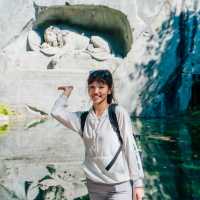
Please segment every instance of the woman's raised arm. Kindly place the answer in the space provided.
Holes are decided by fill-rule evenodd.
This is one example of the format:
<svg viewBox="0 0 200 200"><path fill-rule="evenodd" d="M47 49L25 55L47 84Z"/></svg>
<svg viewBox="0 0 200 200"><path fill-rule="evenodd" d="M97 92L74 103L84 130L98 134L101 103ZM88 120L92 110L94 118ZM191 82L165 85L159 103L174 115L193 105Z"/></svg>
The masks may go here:
<svg viewBox="0 0 200 200"><path fill-rule="evenodd" d="M71 112L67 111L66 106L67 108L67 102L70 95L73 89L73 86L60 86L59 85L58 90L63 90L63 93L58 97L53 106L50 113L53 118L54 118L61 123L66 127L72 130L81 134L80 116L82 112Z"/></svg>

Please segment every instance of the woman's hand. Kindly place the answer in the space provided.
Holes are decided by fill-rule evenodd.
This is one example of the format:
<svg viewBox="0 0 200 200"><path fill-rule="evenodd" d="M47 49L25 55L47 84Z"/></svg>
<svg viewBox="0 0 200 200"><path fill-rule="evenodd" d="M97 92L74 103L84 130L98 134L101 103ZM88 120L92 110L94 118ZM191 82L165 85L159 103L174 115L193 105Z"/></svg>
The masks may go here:
<svg viewBox="0 0 200 200"><path fill-rule="evenodd" d="M134 188L133 189L133 200L142 200L144 196L144 188L142 187L136 187Z"/></svg>
<svg viewBox="0 0 200 200"><path fill-rule="evenodd" d="M69 97L73 89L73 86L60 86L56 89L61 90L63 90L63 94L67 96L68 97Z"/></svg>

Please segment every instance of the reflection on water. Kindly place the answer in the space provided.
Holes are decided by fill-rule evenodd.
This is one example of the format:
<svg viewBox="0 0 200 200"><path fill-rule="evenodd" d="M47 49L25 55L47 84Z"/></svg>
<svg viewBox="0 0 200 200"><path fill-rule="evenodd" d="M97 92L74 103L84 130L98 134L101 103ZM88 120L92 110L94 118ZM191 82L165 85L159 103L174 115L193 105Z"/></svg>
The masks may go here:
<svg viewBox="0 0 200 200"><path fill-rule="evenodd" d="M88 199L86 187L84 182L85 178L80 169L80 165L83 153L83 145L81 139L75 134L69 131L61 125L51 119L47 119L28 128L27 125L31 121L27 117L27 121L20 121L12 126L5 135L1 135L0 140L0 199L60 199ZM135 127L141 135L141 146L143 150L143 160L145 172L145 183L146 199L151 200L163 200L174 199L185 200L189 199L196 200L200 199L200 118L198 115L188 117L184 117L177 119L163 119L145 120L137 119L133 121Z"/></svg>
<svg viewBox="0 0 200 200"><path fill-rule="evenodd" d="M200 148L199 144L200 138L200 117L197 116L193 117L184 117L179 119L151 120L144 120L140 121L141 125L141 139L143 151L143 157L146 179L146 195L147 199L177 199L182 200L193 199L195 200L200 199ZM136 119L135 123L136 127L138 122Z"/></svg>

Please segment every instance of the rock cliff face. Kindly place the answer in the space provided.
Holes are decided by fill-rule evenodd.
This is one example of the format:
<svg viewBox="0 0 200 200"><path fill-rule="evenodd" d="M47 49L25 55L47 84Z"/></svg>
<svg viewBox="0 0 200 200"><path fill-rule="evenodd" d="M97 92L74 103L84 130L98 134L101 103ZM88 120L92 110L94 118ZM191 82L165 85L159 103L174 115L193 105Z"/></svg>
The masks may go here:
<svg viewBox="0 0 200 200"><path fill-rule="evenodd" d="M126 94L126 98L130 101L126 103L136 116L150 117L156 117L179 114L186 111L191 108L199 108L199 97L196 92L199 87L199 83L197 80L199 75L198 51L199 47L198 38L199 32L198 28L199 18L197 14L199 11L199 1L183 1L179 3L174 1L173 4L166 1L154 17L144 13L139 15L146 25L141 34L137 39L135 38L132 50L127 57L127 63L129 63L132 58L133 63L127 71L125 77L127 78L124 84L124 87L130 87L129 98ZM122 95L121 101L125 103L124 95Z"/></svg>
<svg viewBox="0 0 200 200"><path fill-rule="evenodd" d="M8 73L7 79L12 80L15 73L20 75L18 64L23 65L31 65L32 70L37 71L37 65L47 65L49 61L41 58L39 54L37 61L34 61L36 56L31 60L31 64L26 61L31 59L29 57L22 53L26 52L26 35L28 31L42 24L51 25L52 22L62 22L67 25L71 25L87 30L98 32L106 32L110 34L115 43L120 43L117 47L121 54L124 58L113 67L111 66L115 71L114 75L116 79L116 94L118 101L126 107L134 116L151 117L155 117L172 115L184 112L189 108L194 109L199 107L199 97L196 92L199 88L199 74L200 70L198 58L199 54L199 31L198 27L199 19L199 1L149 1L145 0L125 1L88 1L66 1L34 1L12 1L11 4L6 1L1 1L0 10L1 10L0 35L2 39L0 42L1 50L1 73ZM99 66L106 66L113 65L108 62L101 64L95 64ZM27 58L22 59L23 55ZM6 80L2 77L2 81ZM3 88L1 92L5 92ZM13 100L8 100L13 103ZM2 99L10 97L7 96Z"/></svg>
<svg viewBox="0 0 200 200"><path fill-rule="evenodd" d="M0 155L1 159L0 166L0 199L47 199L51 198L64 199L63 195L70 199L85 195L87 192L83 182L84 175L80 169L80 162L83 157L84 150L80 138L69 131L66 138L66 129L60 126L54 121L48 120L47 116L54 102L58 95L57 86L65 84L74 85L74 90L68 101L68 110L85 110L91 105L87 95L86 80L90 70L102 68L110 69L114 75L116 99L134 116L145 117L165 117L169 115L175 115L200 108L200 33L199 29L200 19L199 15L200 7L200 1L195 0L77 0L23 0L0 0L0 103L7 104L16 112L16 118L22 120L16 128L12 129L13 124L8 126L9 116L0 119L6 121L4 127L0 126L0 134L9 130L12 134L2 136L0 146ZM56 27L57 33L63 33L61 38L59 34L49 36L48 41L52 46L45 41L44 34L46 29L51 26ZM53 43L56 37L63 41L62 45ZM72 35L65 40L62 38L65 34ZM62 47L67 40L70 45ZM34 187L40 183L40 187ZM26 125L24 130L24 120Z"/></svg>

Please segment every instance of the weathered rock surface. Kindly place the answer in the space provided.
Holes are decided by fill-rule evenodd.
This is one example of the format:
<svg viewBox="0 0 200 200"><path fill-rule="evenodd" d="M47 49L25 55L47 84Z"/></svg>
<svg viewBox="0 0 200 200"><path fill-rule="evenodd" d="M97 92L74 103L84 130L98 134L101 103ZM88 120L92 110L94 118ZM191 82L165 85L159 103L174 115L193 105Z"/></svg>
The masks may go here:
<svg viewBox="0 0 200 200"><path fill-rule="evenodd" d="M32 31L29 31L27 40L28 44L28 45L32 51L38 51L40 49L41 41L42 41L40 36L39 35L36 31L30 30Z"/></svg>
<svg viewBox="0 0 200 200"><path fill-rule="evenodd" d="M119 101L135 115L140 116L152 117L157 116L165 116L169 114L184 112L194 104L189 99L193 99L192 88L198 85L194 86L193 75L199 75L198 50L198 40L199 32L197 26L199 18L194 13L198 12L199 8L198 1L189 1L184 2L175 0L171 2L165 1L146 2L145 0L132 2L124 1L117 4L112 1L108 3L104 2L98 11L98 4L102 3L98 1L69 1L70 6L64 8L69 11L65 18L77 25L84 22L83 26L91 28L92 26L99 30L97 24L102 28L107 28L106 22L111 27L115 26L122 27L119 18L124 22L121 17L117 18L117 12L110 10L109 16L105 6L118 10L125 14L132 30L134 42L126 58L124 58L123 62L116 72L116 79L121 80L116 84L120 85L118 94L123 94L118 96ZM61 19L61 15L57 14L52 18L52 13L56 14L56 9L60 9L64 5L64 1L56 1L57 7L51 7L49 10L46 6L55 5L55 2L41 1L35 1L39 5L45 6L37 9L35 25L41 24L47 20L57 18ZM15 16L10 22L12 25L16 19L21 19L17 26L22 28L14 29L16 33L17 29L19 37L14 37L11 31L1 29L1 34L7 37L10 35L10 44L15 41L15 38L20 38L20 34L30 28L35 14L32 9L32 19L22 18L21 13ZM95 25L89 20L89 16L80 12L81 8L86 14L85 10L93 9L96 15ZM104 56L94 54L90 56L104 61ZM7 62L9 69L8 52L6 56L1 62ZM14 57L13 51L8 45L3 50L9 49ZM104 18L98 18L98 12L104 15ZM123 92L128 90L135 92L129 92L124 96ZM128 30L125 24L121 30ZM5 41L1 41L2 47L6 45ZM132 41L123 39L125 35L119 40L126 41ZM30 2L26 2L29 8L31 7ZM126 31L119 31L123 35ZM2 20L8 17L3 15ZM18 55L21 49L18 46ZM11 59L13 64L17 62ZM1 67L5 70L5 64ZM28 12L29 10L24 9L24 12ZM114 19L118 19L118 24ZM7 6L6 2L2 5ZM85 7L81 5L85 3ZM127 46L128 42L124 44ZM72 11L73 7L74 13Z"/></svg>
<svg viewBox="0 0 200 200"><path fill-rule="evenodd" d="M161 0L152 1L146 0L121 0L117 2L113 0L106 1L96 0L68 0L69 6L64 6L66 1L42 0L35 1L38 6L33 6L32 0L12 1L1 0L0 5L0 37L3 38L0 42L1 49L0 54L0 100L16 107L19 111L23 111L24 104L28 104L49 112L52 105L58 94L56 87L61 84L71 84L76 87L69 103L71 110L84 110L91 106L87 95L86 82L89 71L93 69L106 68L111 69L114 75L116 90L116 95L118 102L134 115L145 117L156 117L179 114L190 108L199 107L200 97L197 93L200 88L200 51L200 32L198 26L200 19L198 14L200 10L199 1L195 0L180 1L180 0L165 1ZM66 129L62 129L62 137L58 135L57 125L49 123L35 127L28 132L23 132L20 127L16 130L17 134L12 134L0 141L1 158L5 163L10 179L1 177L8 190L1 189L5 195L10 191L15 191L16 197L25 198L24 181L33 181L29 174L37 175L35 182L48 173L44 169L46 164L59 162L70 163L73 158L82 159L83 148L77 153L77 146L81 146L77 138L72 133L69 137L73 139L73 144L66 139ZM86 37L81 35L79 40L74 36L67 43L81 41L75 45L76 52L70 50L66 55L63 51L59 57L51 57L58 53L51 53L52 56L48 57L37 51L27 51L27 36L31 50L37 50L37 46L40 42L38 37L29 32L45 24L51 25L55 21L72 24L77 27L82 27L85 31L92 30L97 32L112 33L113 47L119 40L118 48L123 50L121 57L113 56L109 57L101 48L88 47L91 53L81 52L88 44ZM79 163L74 163L72 169L79 169ZM53 58L55 62L52 66L48 66ZM36 162L35 167L26 164ZM66 147L70 155L66 157ZM112 43L108 42L112 51ZM54 145L57 149L49 148ZM39 164L42 169L37 169ZM47 132L47 136L41 133Z"/></svg>
<svg viewBox="0 0 200 200"><path fill-rule="evenodd" d="M92 36L91 39L91 43L93 44L94 48L98 48L102 49L107 52L110 53L110 50L109 45L105 40L98 36Z"/></svg>

